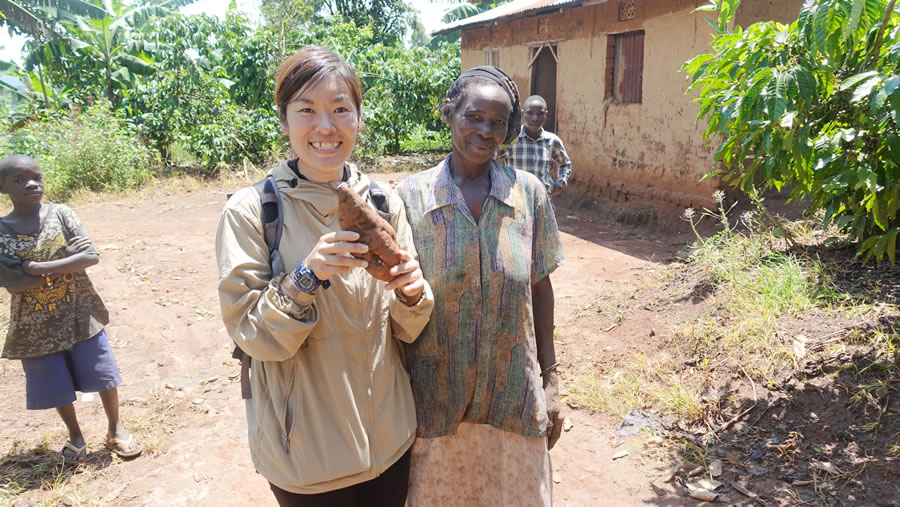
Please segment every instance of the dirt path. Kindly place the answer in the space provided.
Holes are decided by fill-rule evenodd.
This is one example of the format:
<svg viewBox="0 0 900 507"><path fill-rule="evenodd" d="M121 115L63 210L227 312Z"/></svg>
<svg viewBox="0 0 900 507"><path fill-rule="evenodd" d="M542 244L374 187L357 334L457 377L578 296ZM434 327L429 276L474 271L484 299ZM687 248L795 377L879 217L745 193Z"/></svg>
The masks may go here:
<svg viewBox="0 0 900 507"><path fill-rule="evenodd" d="M112 202L76 208L101 251L102 261L89 272L110 310L112 322L107 328L126 382L120 389L123 416L148 448L145 456L130 462L113 461L101 450L104 424L99 399L75 404L93 452L88 465L68 482L44 492L34 483L17 497L21 504L64 499L120 505L275 505L263 478L254 472L247 447L246 426L237 380L238 366L229 360L230 342L221 323L215 287L214 233L226 192L211 190L197 193L161 196L138 202ZM592 321L579 318L579 310L657 266L655 262L669 258L683 242L674 234L663 240L635 238L623 228L583 215L561 202L558 213L568 263L552 276L557 296L556 314L559 357L570 364L600 354L618 354L640 345L639 328L631 340L621 332L607 334ZM555 478L554 498L557 505L626 505L647 503L678 504L680 500L650 485L663 465L635 457L612 461L612 455L635 444L615 438L615 421L576 410L567 411L574 425L552 452ZM24 380L17 362L0 361L0 438L9 459L29 463L29 451L45 442L53 452L65 441L62 425L53 411L29 412L24 411ZM9 474L5 481L22 482L22 475Z"/></svg>

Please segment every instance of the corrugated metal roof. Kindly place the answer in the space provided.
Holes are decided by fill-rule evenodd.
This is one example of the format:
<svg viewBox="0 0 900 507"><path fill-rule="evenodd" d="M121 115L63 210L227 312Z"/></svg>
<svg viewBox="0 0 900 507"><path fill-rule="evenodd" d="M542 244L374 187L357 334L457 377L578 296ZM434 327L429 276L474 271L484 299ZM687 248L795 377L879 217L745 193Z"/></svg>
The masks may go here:
<svg viewBox="0 0 900 507"><path fill-rule="evenodd" d="M573 5L581 5L585 0L515 0L474 16L457 21L440 27L434 34L440 35L455 31L465 27L492 22L498 21L503 19L521 17L527 16L529 12L552 8L556 8Z"/></svg>

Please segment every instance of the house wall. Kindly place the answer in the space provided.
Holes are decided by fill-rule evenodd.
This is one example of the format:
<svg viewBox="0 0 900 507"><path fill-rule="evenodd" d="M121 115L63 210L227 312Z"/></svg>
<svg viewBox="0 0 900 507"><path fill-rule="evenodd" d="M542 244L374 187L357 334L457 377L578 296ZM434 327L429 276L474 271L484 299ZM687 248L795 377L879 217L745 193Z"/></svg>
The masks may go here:
<svg viewBox="0 0 900 507"><path fill-rule="evenodd" d="M756 22L772 20L784 23L792 22L796 19L805 0L755 0L755 1L743 1L736 14L734 22L739 26L746 27Z"/></svg>
<svg viewBox="0 0 900 507"><path fill-rule="evenodd" d="M462 69L483 64L482 48L501 48L500 65L516 82L523 96L530 92L529 45L556 40L558 49L557 108L558 135L563 139L574 165L570 185L618 201L637 199L659 201L682 206L709 206L717 180L698 181L712 168L714 146L708 146L702 137L703 125L696 122L698 108L685 93L687 85L684 75L678 70L683 63L695 55L708 51L713 28L702 18L712 13L691 13L703 0L638 0L635 19L618 22L618 1L612 0L601 4L564 10L462 31ZM604 100L608 35L639 29L645 30L642 104L622 104ZM787 17L785 4L795 3L794 18L803 0L743 0L739 23L769 18L772 12Z"/></svg>

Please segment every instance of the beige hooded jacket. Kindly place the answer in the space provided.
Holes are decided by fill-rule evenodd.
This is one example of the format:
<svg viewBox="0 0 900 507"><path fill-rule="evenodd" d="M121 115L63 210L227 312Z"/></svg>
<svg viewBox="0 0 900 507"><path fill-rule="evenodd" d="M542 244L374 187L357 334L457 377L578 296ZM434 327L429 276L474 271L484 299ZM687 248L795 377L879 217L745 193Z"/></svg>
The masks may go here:
<svg viewBox="0 0 900 507"><path fill-rule="evenodd" d="M398 341L413 342L429 319L435 301L428 285L420 301L410 308L363 269L351 269L348 273L330 278L330 289L319 288L312 296L297 290L289 274L272 278L262 230L259 196L252 188L244 188L229 198L219 222L216 245L219 274L219 295L225 328L236 344L252 357L251 379L252 397L246 404L251 455L256 468L267 480L286 491L304 494L322 493L363 482L379 476L406 452L415 438L416 422L410 382L402 362ZM279 251L288 272L304 260L322 234L338 230L336 183L321 184L299 179L285 162L272 170L282 197L284 225ZM402 200L392 191L388 192L391 221L401 247L415 257L416 253ZM347 183L366 199L368 195L369 178L351 167Z"/></svg>

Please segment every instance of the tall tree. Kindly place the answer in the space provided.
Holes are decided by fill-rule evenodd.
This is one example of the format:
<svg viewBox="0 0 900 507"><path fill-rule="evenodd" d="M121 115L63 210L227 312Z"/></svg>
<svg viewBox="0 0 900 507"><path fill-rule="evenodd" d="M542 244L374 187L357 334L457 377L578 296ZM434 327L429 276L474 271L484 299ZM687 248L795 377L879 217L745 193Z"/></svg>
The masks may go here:
<svg viewBox="0 0 900 507"><path fill-rule="evenodd" d="M31 38L31 48L41 47L66 37L66 32L63 22L75 22L78 18L101 19L106 15L106 10L88 1L80 0L0 0L0 27L6 26L9 32L25 35ZM39 88L43 96L45 106L49 105L48 86L41 63L37 61L28 63L27 68L34 68Z"/></svg>
<svg viewBox="0 0 900 507"><path fill-rule="evenodd" d="M414 10L402 0L309 0L310 4L317 13L328 15L340 15L353 22L358 26L371 25L375 32L376 40L390 45L403 39L406 34L407 30L415 26L416 15Z"/></svg>
<svg viewBox="0 0 900 507"><path fill-rule="evenodd" d="M7 80L0 79L0 99L7 98L18 101L23 101L28 99L27 91L20 86L14 85L15 81L11 82ZM0 60L0 78L4 76L15 76L21 73L21 70L16 63Z"/></svg>
<svg viewBox="0 0 900 507"><path fill-rule="evenodd" d="M259 33L263 38L277 49L277 61L281 60L294 50L291 44L294 31L302 28L309 22L313 15L313 8L307 0L260 0L260 11L264 21Z"/></svg>
<svg viewBox="0 0 900 507"><path fill-rule="evenodd" d="M881 259L885 254L894 263L900 226L900 30L900 13L897 0L821 0L805 2L795 23L758 22L745 29L731 24L739 0L712 0L703 10L719 10L718 20L709 20L718 32L710 45L715 53L699 55L682 66L691 82L690 90L699 90L700 119L706 119L705 137L720 142L714 156L721 165L714 174L752 194L759 187L790 188L792 199L808 202L810 213L822 209L825 220L856 237L860 254Z"/></svg>

